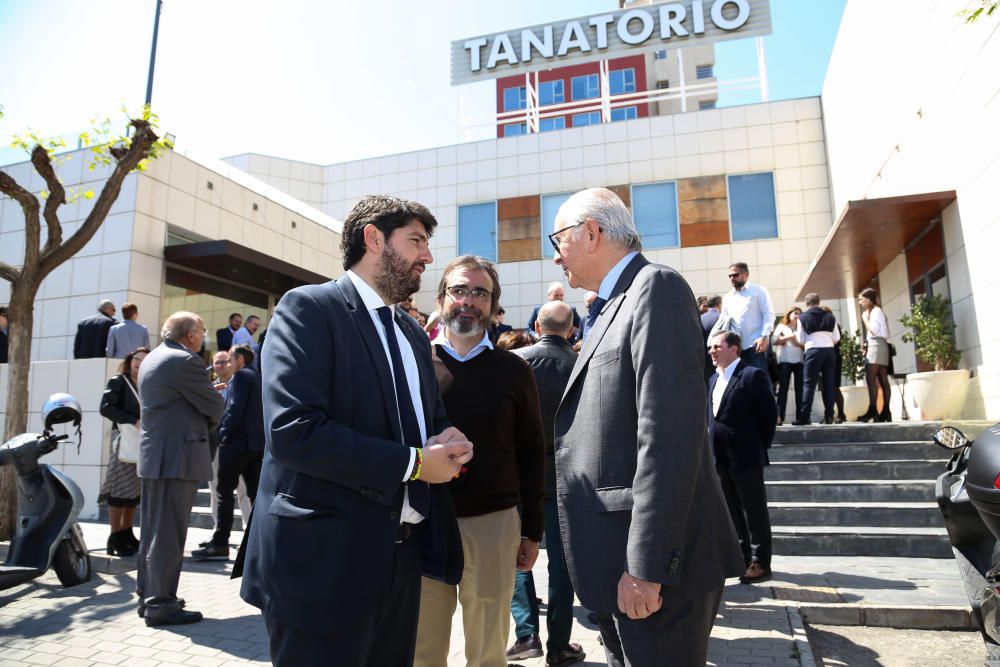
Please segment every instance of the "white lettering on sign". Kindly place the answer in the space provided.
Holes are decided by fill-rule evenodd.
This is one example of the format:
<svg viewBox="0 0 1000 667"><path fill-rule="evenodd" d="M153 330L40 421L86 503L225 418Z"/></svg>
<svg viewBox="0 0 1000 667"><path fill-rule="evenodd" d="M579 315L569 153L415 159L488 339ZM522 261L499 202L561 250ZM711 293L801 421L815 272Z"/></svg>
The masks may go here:
<svg viewBox="0 0 1000 667"><path fill-rule="evenodd" d="M603 57L616 57L639 47L645 51L693 44L696 37L705 44L741 37L770 34L771 21L768 0L672 0L553 23L472 38L452 43L452 83L500 75L491 73L519 69L532 71L552 66L549 62L559 58L571 62L581 62ZM599 55L594 50L608 53Z"/></svg>

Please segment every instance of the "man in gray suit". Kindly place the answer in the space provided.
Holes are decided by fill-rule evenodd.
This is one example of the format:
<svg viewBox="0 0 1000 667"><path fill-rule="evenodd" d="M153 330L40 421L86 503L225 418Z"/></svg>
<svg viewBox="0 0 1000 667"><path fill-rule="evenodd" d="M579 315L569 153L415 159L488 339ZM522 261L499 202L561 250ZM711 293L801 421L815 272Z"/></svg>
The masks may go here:
<svg viewBox="0 0 1000 667"><path fill-rule="evenodd" d="M746 571L707 444L703 338L694 297L686 282L673 269L649 263L640 253L642 243L628 210L615 193L601 188L576 193L560 207L550 239L556 251L554 261L563 268L572 287L598 291L598 296L587 315L591 325L557 413L554 426L558 500L567 565L581 603L601 615L612 614L627 665L705 665L709 637L727 578ZM616 660L609 647L609 662Z"/></svg>
<svg viewBox="0 0 1000 667"><path fill-rule="evenodd" d="M142 483L141 522L142 528L138 558L137 589L139 612L149 626L193 623L202 620L202 613L183 609L184 602L176 597L189 518L198 485L212 478L212 455L208 438L221 417L225 403L213 387L199 353L206 333L202 319L195 313L180 311L166 319L161 334L164 341L146 357L139 373L139 394L142 414L137 471Z"/></svg>

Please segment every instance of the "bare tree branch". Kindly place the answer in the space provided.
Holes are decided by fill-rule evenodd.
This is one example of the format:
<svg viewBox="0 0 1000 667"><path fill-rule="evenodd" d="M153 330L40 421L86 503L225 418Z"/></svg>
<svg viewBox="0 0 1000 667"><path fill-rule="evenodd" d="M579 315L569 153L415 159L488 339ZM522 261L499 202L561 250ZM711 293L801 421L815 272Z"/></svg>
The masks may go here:
<svg viewBox="0 0 1000 667"><path fill-rule="evenodd" d="M10 265L4 262L0 262L0 278L2 278L13 284L20 278L21 270Z"/></svg>
<svg viewBox="0 0 1000 667"><path fill-rule="evenodd" d="M135 129L129 148L122 153L117 151L122 155L98 196L93 208L80 228L68 239L59 246L45 252L40 259L41 271L43 276L70 258L84 246L92 237L104 220L120 191L123 180L139 163L148 156L150 149L158 138L149 122L139 119L132 119L131 124Z"/></svg>
<svg viewBox="0 0 1000 667"><path fill-rule="evenodd" d="M35 144L31 154L31 161L36 171L44 178L49 190L49 195L44 206L43 215L47 225L48 236L44 251L57 247L62 241L62 229L57 213L58 207L66 203L65 189L55 173L49 154L42 146Z"/></svg>
<svg viewBox="0 0 1000 667"><path fill-rule="evenodd" d="M25 222L25 245L24 266L33 266L38 259L39 254L40 223L39 218L39 201L34 195L17 183L14 179L4 172L0 171L0 191L17 201L21 206L24 212Z"/></svg>

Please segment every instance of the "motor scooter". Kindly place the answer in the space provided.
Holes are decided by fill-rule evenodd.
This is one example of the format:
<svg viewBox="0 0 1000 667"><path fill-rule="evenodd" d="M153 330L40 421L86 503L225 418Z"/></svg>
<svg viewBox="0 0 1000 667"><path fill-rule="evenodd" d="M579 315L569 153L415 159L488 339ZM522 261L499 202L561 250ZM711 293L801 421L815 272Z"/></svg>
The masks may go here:
<svg viewBox="0 0 1000 667"><path fill-rule="evenodd" d="M75 399L67 394L55 394L44 404L45 426L43 434L27 433L16 436L0 446L0 466L13 465L17 478L17 514L15 532L4 563L0 567L0 589L9 588L41 576L51 567L63 585L69 587L89 581L92 576L91 562L80 527L76 522L83 505L83 494L74 481L55 467L39 462L39 458L54 451L69 435L55 435L50 428L56 424L72 421L79 428L82 411Z"/></svg>
<svg viewBox="0 0 1000 667"><path fill-rule="evenodd" d="M954 427L946 426L933 436L934 443L954 453L936 482L936 499L942 513L953 551L971 606L973 619L979 628L987 650L986 667L1000 667L1000 431L1000 430L999 424L980 434L975 442Z"/></svg>

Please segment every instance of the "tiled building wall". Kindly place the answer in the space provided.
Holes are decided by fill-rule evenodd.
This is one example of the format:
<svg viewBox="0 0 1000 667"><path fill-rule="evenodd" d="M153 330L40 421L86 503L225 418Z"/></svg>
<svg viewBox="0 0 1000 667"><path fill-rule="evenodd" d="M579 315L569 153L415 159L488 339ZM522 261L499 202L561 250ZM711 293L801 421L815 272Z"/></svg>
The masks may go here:
<svg viewBox="0 0 1000 667"><path fill-rule="evenodd" d="M542 240L529 221L538 215L536 203L540 195L575 191L586 187L631 185L666 180L698 179L685 191L692 199L705 199L709 213L692 204L689 223L706 226L707 234L682 232L688 247L647 250L648 257L679 269L697 294L723 293L729 288L725 270L732 261L745 261L751 265L751 280L769 287L777 311L791 305L795 290L832 223L823 128L817 97L636 120L472 143L332 165L325 168L324 212L340 220L365 193L388 193L428 204L441 224L431 243L436 260L429 268L417 301L422 310L431 310L441 268L456 254L458 205L515 199L520 210L499 210L500 272L508 323L524 327L532 308L543 300L548 282L562 278L562 271L549 260L522 258L539 256ZM720 176L761 171L774 172L779 235L776 239L731 243L719 233L728 229L717 214L723 209L710 203L720 195ZM582 290L567 290L567 301L582 309Z"/></svg>

